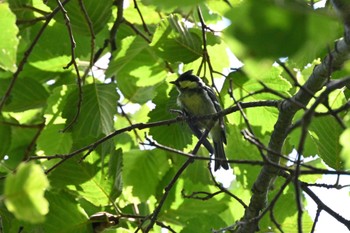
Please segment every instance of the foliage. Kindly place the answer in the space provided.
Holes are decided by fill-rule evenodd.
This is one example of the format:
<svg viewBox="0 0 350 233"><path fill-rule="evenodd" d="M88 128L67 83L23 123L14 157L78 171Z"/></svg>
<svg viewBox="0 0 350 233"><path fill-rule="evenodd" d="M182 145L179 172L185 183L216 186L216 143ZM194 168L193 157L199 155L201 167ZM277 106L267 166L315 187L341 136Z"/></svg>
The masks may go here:
<svg viewBox="0 0 350 233"><path fill-rule="evenodd" d="M350 163L349 134L349 78L345 78L349 71L348 59L350 49L346 41L350 41L349 4L343 0L336 0L320 8L313 6L319 1L189 0L167 1L153 0L106 0L72 1L6 0L0 2L0 157L1 228L6 232L159 232L163 229L173 232L248 232L308 232L318 227L317 220L321 211L325 211L346 227L350 229L350 222L324 204L309 187L340 188L338 184L316 184L316 180L327 174L345 176ZM193 70L218 92L226 120L227 140L226 152L232 168L224 173L226 180L222 181L210 168L210 159L204 147L194 151L198 141L191 135L184 116L175 111L177 92L169 82L188 69ZM315 202L320 210L315 217L304 211L307 196ZM220 183L226 181L233 177L233 181L226 188ZM333 5L341 17L337 19Z"/></svg>

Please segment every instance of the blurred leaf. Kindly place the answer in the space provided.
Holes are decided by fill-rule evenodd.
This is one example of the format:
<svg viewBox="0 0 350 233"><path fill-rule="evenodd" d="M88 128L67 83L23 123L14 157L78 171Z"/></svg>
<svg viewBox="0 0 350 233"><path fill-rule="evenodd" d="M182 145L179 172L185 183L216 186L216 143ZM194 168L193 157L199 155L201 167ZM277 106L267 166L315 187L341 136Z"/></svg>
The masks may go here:
<svg viewBox="0 0 350 233"><path fill-rule="evenodd" d="M202 55L202 43L200 37L193 33L189 32L187 28L180 20L178 15L170 15L167 19L162 21L158 26L156 31L153 37L151 45L155 50L158 56L169 62L179 62L188 63L198 58Z"/></svg>
<svg viewBox="0 0 350 233"><path fill-rule="evenodd" d="M342 37L343 29L343 25L333 17L333 12L329 12L329 9L324 9L320 8L307 14L306 29L307 36L302 46L291 58L292 61L297 63L300 68L310 63L317 58L322 58L329 52L326 48L333 44L336 39ZM322 26L322 30L318 30L320 24Z"/></svg>
<svg viewBox="0 0 350 233"><path fill-rule="evenodd" d="M7 176L5 183L5 204L9 211L10 211L15 215L17 219L25 221L32 223L39 223L45 221L45 216L49 210L49 205L48 201L44 197L44 191L48 188L49 184L47 179L41 167L33 163L22 163L18 168L15 174L11 174Z"/></svg>
<svg viewBox="0 0 350 233"><path fill-rule="evenodd" d="M246 48L251 56L259 58L270 57L276 59L282 57L290 56L296 53L303 45L307 36L306 29L306 21L307 19L304 12L307 10L306 6L301 5L287 1L280 4L277 4L270 0L255 1L251 0L247 0L233 9L226 15L232 22L230 30L237 39L246 46Z"/></svg>
<svg viewBox="0 0 350 233"><path fill-rule="evenodd" d="M0 3L0 32L1 30L0 39L0 67L5 70L13 72L16 70L16 56L17 48L19 41L17 37L18 29L16 25L16 17L11 11L9 7L8 3Z"/></svg>

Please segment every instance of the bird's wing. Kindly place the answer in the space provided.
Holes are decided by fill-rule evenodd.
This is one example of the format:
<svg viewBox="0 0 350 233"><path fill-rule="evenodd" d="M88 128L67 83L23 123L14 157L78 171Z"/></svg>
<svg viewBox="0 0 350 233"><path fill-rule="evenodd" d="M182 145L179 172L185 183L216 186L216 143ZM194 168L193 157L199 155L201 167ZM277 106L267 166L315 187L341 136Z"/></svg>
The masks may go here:
<svg viewBox="0 0 350 233"><path fill-rule="evenodd" d="M202 87L204 88L212 102L213 103L216 110L218 112L222 111L221 105L220 104L213 89L207 86ZM220 117L219 119L219 123L222 130L221 137L222 135L222 139L225 144L227 143L226 136L225 127L223 117Z"/></svg>
<svg viewBox="0 0 350 233"><path fill-rule="evenodd" d="M200 139L201 138L203 134L201 130L194 124L190 121L192 120L190 118L187 122L191 130L198 139ZM214 149L210 142L209 142L207 138L203 139L202 143L207 150L208 150L210 154L212 154L214 153ZM190 115L185 111L183 109L183 111L187 117L188 116Z"/></svg>

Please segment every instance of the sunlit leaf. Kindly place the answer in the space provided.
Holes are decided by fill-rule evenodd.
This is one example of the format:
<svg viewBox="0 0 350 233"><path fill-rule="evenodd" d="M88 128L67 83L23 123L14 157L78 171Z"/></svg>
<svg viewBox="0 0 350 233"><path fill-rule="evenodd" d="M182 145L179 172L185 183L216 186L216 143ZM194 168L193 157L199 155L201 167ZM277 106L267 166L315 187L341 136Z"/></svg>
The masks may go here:
<svg viewBox="0 0 350 233"><path fill-rule="evenodd" d="M340 158L341 146L339 142L339 138L343 130L337 121L333 117L327 116L329 117L317 118L313 120L310 126L311 135L313 139L317 145L318 149L317 153L323 160L327 165L335 169L342 169L344 165L342 159Z"/></svg>
<svg viewBox="0 0 350 233"><path fill-rule="evenodd" d="M0 32L1 30L0 39L0 68L14 72L16 69L16 56L17 48L19 41L17 37L18 29L16 25L16 19L15 15L11 11L7 3L0 3Z"/></svg>
<svg viewBox="0 0 350 233"><path fill-rule="evenodd" d="M48 188L49 184L47 179L41 167L33 163L22 163L18 168L15 174L11 174L7 176L5 183L5 203L8 209L20 220L26 221L32 223L39 223L45 221L45 216L49 210L49 204L44 195L45 190Z"/></svg>
<svg viewBox="0 0 350 233"><path fill-rule="evenodd" d="M117 93L114 85L96 84L91 84L83 87L82 91L82 103L79 116L82 117L76 121L73 127L73 132L82 137L91 135L92 136L96 136L102 134L107 134L111 132L114 128L113 123L113 117L116 112L117 101L119 97ZM68 98L65 108L63 112L63 116L67 119L67 124L73 121L77 112L77 104L80 98L77 89L72 92Z"/></svg>
<svg viewBox="0 0 350 233"><path fill-rule="evenodd" d="M190 32L187 28L180 20L178 15L170 15L167 19L163 20L158 26L153 38L151 46L155 49L157 55L170 62L177 62L181 61L187 63L193 61L202 55L201 42L200 38L195 34Z"/></svg>

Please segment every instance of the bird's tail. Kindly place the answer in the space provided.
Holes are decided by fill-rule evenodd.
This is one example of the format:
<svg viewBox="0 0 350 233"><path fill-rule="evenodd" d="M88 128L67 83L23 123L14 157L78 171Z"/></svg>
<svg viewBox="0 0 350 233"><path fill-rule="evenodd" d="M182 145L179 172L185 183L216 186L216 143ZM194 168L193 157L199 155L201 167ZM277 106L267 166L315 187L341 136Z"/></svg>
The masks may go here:
<svg viewBox="0 0 350 233"><path fill-rule="evenodd" d="M218 170L221 167L226 170L230 169L229 168L229 165L226 158L224 149L223 142L220 140L221 141L217 142L214 141L215 158L219 160L215 160L214 167L214 171Z"/></svg>

